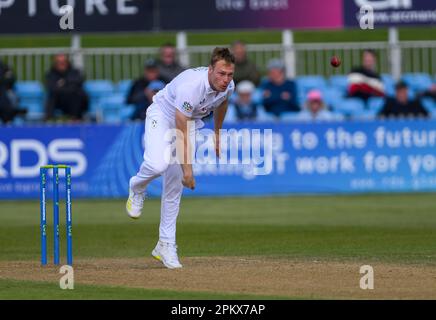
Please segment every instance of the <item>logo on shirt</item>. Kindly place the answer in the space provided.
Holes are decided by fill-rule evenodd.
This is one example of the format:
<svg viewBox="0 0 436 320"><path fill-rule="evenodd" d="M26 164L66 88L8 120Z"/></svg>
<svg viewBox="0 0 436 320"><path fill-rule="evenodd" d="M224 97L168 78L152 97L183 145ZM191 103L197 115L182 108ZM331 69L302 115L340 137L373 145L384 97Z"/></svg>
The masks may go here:
<svg viewBox="0 0 436 320"><path fill-rule="evenodd" d="M157 126L157 120L153 119L151 123L152 128L156 128Z"/></svg>
<svg viewBox="0 0 436 320"><path fill-rule="evenodd" d="M192 105L188 102L184 102L183 106L183 110L185 110L187 112L192 112L193 110L193 109Z"/></svg>

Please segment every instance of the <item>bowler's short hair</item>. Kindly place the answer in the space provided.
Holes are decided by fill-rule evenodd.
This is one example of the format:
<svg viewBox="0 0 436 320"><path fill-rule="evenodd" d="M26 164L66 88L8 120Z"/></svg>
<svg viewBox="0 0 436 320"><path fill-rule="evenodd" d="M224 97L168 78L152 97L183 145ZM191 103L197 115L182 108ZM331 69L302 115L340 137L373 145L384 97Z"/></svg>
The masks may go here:
<svg viewBox="0 0 436 320"><path fill-rule="evenodd" d="M213 68L215 65L217 61L223 60L227 63L231 64L235 64L235 58L228 48L225 48L217 47L213 50L212 54L210 64Z"/></svg>

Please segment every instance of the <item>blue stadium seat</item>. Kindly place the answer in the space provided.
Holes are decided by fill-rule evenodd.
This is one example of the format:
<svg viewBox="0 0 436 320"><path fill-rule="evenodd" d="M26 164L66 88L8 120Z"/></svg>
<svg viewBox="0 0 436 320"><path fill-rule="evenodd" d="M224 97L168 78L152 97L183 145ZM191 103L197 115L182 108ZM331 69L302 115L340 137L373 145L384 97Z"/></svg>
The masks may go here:
<svg viewBox="0 0 436 320"><path fill-rule="evenodd" d="M365 109L365 105L363 101L361 99L355 98L347 98L338 102L334 107L335 112L339 112L345 116L351 116L363 113Z"/></svg>
<svg viewBox="0 0 436 320"><path fill-rule="evenodd" d="M233 104L229 104L228 108L224 121L224 123L236 123L238 120L235 107Z"/></svg>
<svg viewBox="0 0 436 320"><path fill-rule="evenodd" d="M429 74L423 73L406 73L402 76L402 80L406 82L410 88L416 91L421 92L419 91L424 91L430 88L432 84L432 80Z"/></svg>
<svg viewBox="0 0 436 320"><path fill-rule="evenodd" d="M31 121L35 121L42 120L44 116L44 104L39 102L28 102L24 104L21 105L24 107L29 111L26 115L26 119Z"/></svg>
<svg viewBox="0 0 436 320"><path fill-rule="evenodd" d="M257 121L260 122L274 122L278 120L279 119L272 114L267 112L266 111L263 106L259 105L257 109Z"/></svg>
<svg viewBox="0 0 436 320"><path fill-rule="evenodd" d="M130 110L128 105L125 104L125 96L121 94L114 94L106 98L102 98L99 104L99 108L96 110L97 118L102 121L108 123L118 123L126 120L129 118L125 113L124 109Z"/></svg>
<svg viewBox="0 0 436 320"><path fill-rule="evenodd" d="M284 122L293 122L298 121L299 113L300 112L285 112L280 115L280 120Z"/></svg>
<svg viewBox="0 0 436 320"><path fill-rule="evenodd" d="M126 80L122 80L118 82L117 87L117 92L126 96L132 85L134 81L127 79Z"/></svg>
<svg viewBox="0 0 436 320"><path fill-rule="evenodd" d="M436 103L433 98L427 97L425 97L421 99L421 102L424 108L426 108L427 111L431 112L436 111Z"/></svg>
<svg viewBox="0 0 436 320"><path fill-rule="evenodd" d="M372 120L376 118L378 112L375 110L368 110L362 109L364 110L359 110L354 112L351 114L350 114L353 119L366 120Z"/></svg>
<svg viewBox="0 0 436 320"><path fill-rule="evenodd" d="M112 82L108 80L91 80L85 82L84 86L85 90L89 95L90 99L90 113L94 115L99 108L100 100L114 93L114 86Z"/></svg>
<svg viewBox="0 0 436 320"><path fill-rule="evenodd" d="M394 96L395 94L395 85L396 83L392 76L388 74L382 74L381 76L385 89L385 94L388 96Z"/></svg>
<svg viewBox="0 0 436 320"><path fill-rule="evenodd" d="M252 97L252 101L256 104L261 104L263 100L263 93L262 89L258 88L256 88L256 89L253 93Z"/></svg>
<svg viewBox="0 0 436 320"><path fill-rule="evenodd" d="M28 109L28 113L25 117L29 120L39 120L43 118L44 110L44 89L41 83L37 81L18 81L15 85L15 91L19 99L19 106Z"/></svg>
<svg viewBox="0 0 436 320"><path fill-rule="evenodd" d="M368 109L377 112L379 112L382 108L384 106L385 100L383 97L369 97L367 105L368 105Z"/></svg>
<svg viewBox="0 0 436 320"><path fill-rule="evenodd" d="M120 118L122 122L126 122L130 121L131 117L133 114L135 110L135 107L132 105L125 105L120 111Z"/></svg>
<svg viewBox="0 0 436 320"><path fill-rule="evenodd" d="M348 77L345 75L334 75L330 77L329 80L331 87L337 88L344 92L344 95L347 91L348 83Z"/></svg>
<svg viewBox="0 0 436 320"><path fill-rule="evenodd" d="M307 93L311 90L316 89L323 91L327 86L327 82L326 81L322 76L313 75L311 76L301 76L296 78L295 81L297 85L297 95L298 95L297 99L299 104L302 105L306 99L306 97Z"/></svg>
<svg viewBox="0 0 436 320"><path fill-rule="evenodd" d="M298 101L300 105L305 101L306 96L309 91L313 89L317 89L322 91L327 87L327 83L325 79L321 76L315 75L311 75L307 76L301 76L296 78Z"/></svg>
<svg viewBox="0 0 436 320"><path fill-rule="evenodd" d="M325 103L328 107L332 108L340 101L344 99L345 93L344 91L337 87L332 87L330 86L322 90L323 99Z"/></svg>
<svg viewBox="0 0 436 320"><path fill-rule="evenodd" d="M43 96L44 91L43 87L41 83L37 81L17 81L15 85L15 90L17 94L21 97L39 97L39 98Z"/></svg>
<svg viewBox="0 0 436 320"><path fill-rule="evenodd" d="M343 114L338 112L332 112L334 117L334 120L337 121L343 121L345 118Z"/></svg>

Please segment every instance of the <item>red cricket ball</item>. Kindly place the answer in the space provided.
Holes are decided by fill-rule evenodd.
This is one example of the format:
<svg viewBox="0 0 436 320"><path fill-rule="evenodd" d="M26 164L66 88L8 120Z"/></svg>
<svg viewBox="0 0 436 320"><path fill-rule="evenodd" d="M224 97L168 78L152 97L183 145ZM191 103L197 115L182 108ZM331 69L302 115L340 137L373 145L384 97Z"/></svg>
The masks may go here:
<svg viewBox="0 0 436 320"><path fill-rule="evenodd" d="M338 58L340 57L334 56L333 56L330 61L330 64L334 67L336 68L340 66L341 62L342 61Z"/></svg>

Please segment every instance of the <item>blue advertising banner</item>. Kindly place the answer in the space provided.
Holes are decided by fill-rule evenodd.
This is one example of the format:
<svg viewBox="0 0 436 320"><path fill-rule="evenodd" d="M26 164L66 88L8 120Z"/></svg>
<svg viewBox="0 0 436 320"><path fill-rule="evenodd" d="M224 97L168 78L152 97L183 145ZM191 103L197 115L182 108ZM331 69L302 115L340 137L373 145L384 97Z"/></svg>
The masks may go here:
<svg viewBox="0 0 436 320"><path fill-rule="evenodd" d="M214 196L287 194L292 193L337 193L415 191L436 191L436 121L432 120L399 121L348 122L312 124L304 123L276 124L242 124L225 128L239 136L241 151L232 158L224 148L221 164L211 163L194 163L197 186L196 191L185 190L186 195ZM74 197L127 197L129 177L136 173L142 160L142 138L144 130L143 123L120 125L86 125L54 126L0 127L0 199L38 198L39 194L39 167L48 163L59 163L72 165L72 191ZM149 196L160 195L161 182L158 178L149 187ZM197 153L205 151L202 139L197 139ZM261 138L267 136L272 140L256 144L256 132ZM245 152L251 160L256 159L261 161L244 162L243 157L237 158ZM254 150L256 145L260 145L260 150Z"/></svg>

